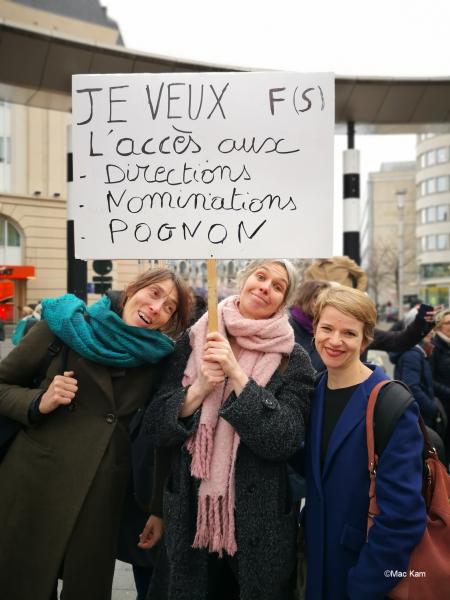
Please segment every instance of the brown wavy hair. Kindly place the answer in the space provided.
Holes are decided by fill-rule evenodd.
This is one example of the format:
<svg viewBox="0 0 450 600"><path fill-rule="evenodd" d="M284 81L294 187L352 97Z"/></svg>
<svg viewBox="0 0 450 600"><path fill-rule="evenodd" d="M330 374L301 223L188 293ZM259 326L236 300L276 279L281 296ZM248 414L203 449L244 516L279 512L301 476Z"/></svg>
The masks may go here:
<svg viewBox="0 0 450 600"><path fill-rule="evenodd" d="M173 338L177 338L186 330L191 309L191 298L187 284L171 270L167 268L153 268L139 276L138 278L128 284L122 294L121 303L123 308L128 300L138 291L150 285L167 280L171 280L174 284L177 290L178 296L177 309L166 324L162 329L163 332Z"/></svg>
<svg viewBox="0 0 450 600"><path fill-rule="evenodd" d="M301 309L309 317L313 318L314 312L314 303L321 291L332 286L329 281L319 280L308 280L310 281L305 281L297 288L296 295L293 304Z"/></svg>

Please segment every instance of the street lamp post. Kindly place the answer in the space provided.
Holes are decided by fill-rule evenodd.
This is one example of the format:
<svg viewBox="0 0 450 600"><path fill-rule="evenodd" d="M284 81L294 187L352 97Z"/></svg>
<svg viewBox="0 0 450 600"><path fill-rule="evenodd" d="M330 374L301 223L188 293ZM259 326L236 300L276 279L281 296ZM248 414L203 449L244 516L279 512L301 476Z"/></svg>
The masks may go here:
<svg viewBox="0 0 450 600"><path fill-rule="evenodd" d="M398 227L398 291L398 318L403 319L403 303L404 281L404 215L405 201L407 193L406 189L396 190L397 207L399 216Z"/></svg>

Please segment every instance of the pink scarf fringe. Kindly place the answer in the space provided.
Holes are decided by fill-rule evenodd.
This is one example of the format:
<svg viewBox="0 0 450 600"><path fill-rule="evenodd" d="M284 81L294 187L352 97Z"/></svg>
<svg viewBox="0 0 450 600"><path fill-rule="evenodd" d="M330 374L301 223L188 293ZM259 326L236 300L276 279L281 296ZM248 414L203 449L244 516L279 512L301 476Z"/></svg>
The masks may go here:
<svg viewBox="0 0 450 600"><path fill-rule="evenodd" d="M192 456L191 475L201 480L198 496L197 527L193 544L193 548L206 548L211 552L216 552L221 556L225 550L231 557L237 550L235 531L235 464L239 442L239 436L231 425L218 415L222 404L232 391L230 382L225 386L219 384L203 402L199 426L195 434L187 441L186 446ZM279 365L283 354L290 354L294 344L294 336L285 311L280 311L269 319L254 320L243 318L238 309L239 298L232 295L219 304L219 331L225 335L226 331L235 338L241 349L238 361L245 373L264 388ZM197 366L201 361L206 337L208 320L206 314L190 329L190 340L192 351L187 364L183 380L183 385L193 384L197 376Z"/></svg>

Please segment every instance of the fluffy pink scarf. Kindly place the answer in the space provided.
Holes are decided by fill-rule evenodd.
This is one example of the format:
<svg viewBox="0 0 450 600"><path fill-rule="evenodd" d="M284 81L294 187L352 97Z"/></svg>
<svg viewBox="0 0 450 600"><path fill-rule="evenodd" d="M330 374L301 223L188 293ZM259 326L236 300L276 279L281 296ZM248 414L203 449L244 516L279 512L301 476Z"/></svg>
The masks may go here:
<svg viewBox="0 0 450 600"><path fill-rule="evenodd" d="M235 463L239 441L239 436L231 425L218 414L222 404L232 390L230 382L217 386L205 399L202 405L200 421L197 431L187 442L187 448L192 456L191 475L201 480L198 499L197 526L193 547L206 548L211 552L218 552L221 557L224 549L231 557L237 550L234 515L235 493ZM244 372L261 386L265 386L279 365L283 354L290 354L294 344L294 335L285 311L280 311L270 318L256 320L245 318L240 314L238 307L239 296L232 296L227 298L219 304L219 331L224 335L228 334L234 337L241 350L238 357L238 361ZM183 385L193 384L197 376L197 366L201 361L207 332L208 318L206 313L190 330L190 342L192 349L186 368L183 380Z"/></svg>

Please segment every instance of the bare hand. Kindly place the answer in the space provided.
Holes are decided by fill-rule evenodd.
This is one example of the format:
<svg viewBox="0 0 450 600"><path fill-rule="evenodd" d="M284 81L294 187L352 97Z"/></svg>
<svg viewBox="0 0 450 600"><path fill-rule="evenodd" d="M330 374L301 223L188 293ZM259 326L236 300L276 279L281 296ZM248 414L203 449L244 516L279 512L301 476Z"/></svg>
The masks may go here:
<svg viewBox="0 0 450 600"><path fill-rule="evenodd" d="M198 377L195 383L196 383L199 390L207 396L214 388L218 384L222 383L225 379L225 375L221 365L217 362L202 360L198 374Z"/></svg>
<svg viewBox="0 0 450 600"><path fill-rule="evenodd" d="M78 389L77 384L77 380L73 378L74 372L72 371L67 371L62 375L56 375L49 387L42 397L39 406L39 412L43 414L47 414L53 411L62 405L69 405L72 401Z"/></svg>
<svg viewBox="0 0 450 600"><path fill-rule="evenodd" d="M157 516L151 515L148 520L142 532L139 536L139 541L137 546L142 549L149 549L155 546L160 540L162 536L164 528L163 520Z"/></svg>
<svg viewBox="0 0 450 600"><path fill-rule="evenodd" d="M218 332L212 332L207 335L207 341L204 347L204 354L203 358L206 364L219 364L226 376L231 377L242 370L238 363L228 340L223 335Z"/></svg>

